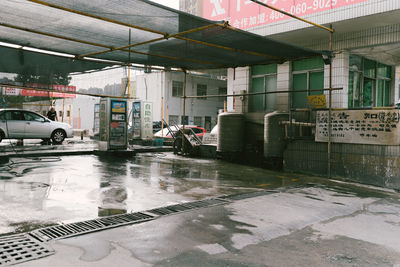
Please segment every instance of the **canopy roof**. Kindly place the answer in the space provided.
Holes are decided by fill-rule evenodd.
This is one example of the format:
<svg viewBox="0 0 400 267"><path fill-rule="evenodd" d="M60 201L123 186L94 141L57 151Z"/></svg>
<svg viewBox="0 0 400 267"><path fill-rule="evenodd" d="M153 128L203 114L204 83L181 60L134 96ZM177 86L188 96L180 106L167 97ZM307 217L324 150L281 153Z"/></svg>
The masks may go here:
<svg viewBox="0 0 400 267"><path fill-rule="evenodd" d="M187 69L204 69L234 67L260 64L277 63L303 58L321 56L321 53L270 39L233 28L226 23L211 21L169 8L144 0L45 0L0 0L0 41L74 55L78 58L92 58L117 61L124 63L133 63L156 66L173 67ZM36 65L44 55L40 54L35 57L25 57L24 64ZM80 69L80 67L72 67L73 62L78 62L82 68L82 62L68 59L71 64L64 64L66 72L72 72ZM87 63L84 68L89 69L102 68L101 64ZM0 61L10 61L13 57L0 58ZM0 71L10 62L2 62ZM16 69L18 64L13 64Z"/></svg>

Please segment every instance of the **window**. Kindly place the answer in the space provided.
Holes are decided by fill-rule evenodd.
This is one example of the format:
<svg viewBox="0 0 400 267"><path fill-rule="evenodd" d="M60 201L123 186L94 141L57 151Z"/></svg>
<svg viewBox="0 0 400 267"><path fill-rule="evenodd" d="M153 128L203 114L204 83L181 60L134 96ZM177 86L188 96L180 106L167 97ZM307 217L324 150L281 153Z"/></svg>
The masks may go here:
<svg viewBox="0 0 400 267"><path fill-rule="evenodd" d="M3 120L25 120L24 116L22 112L23 111L5 111L7 112L3 112L0 116L0 119Z"/></svg>
<svg viewBox="0 0 400 267"><path fill-rule="evenodd" d="M376 107L391 106L391 77L392 67L367 59L354 55L350 55L350 63L348 95L348 108L367 107Z"/></svg>
<svg viewBox="0 0 400 267"><path fill-rule="evenodd" d="M67 113L67 117L70 117L70 111L68 109Z"/></svg>
<svg viewBox="0 0 400 267"><path fill-rule="evenodd" d="M202 117L196 116L194 118L194 125L198 126L202 126Z"/></svg>
<svg viewBox="0 0 400 267"><path fill-rule="evenodd" d="M175 125L179 124L179 116L171 115L169 115L168 124L171 125Z"/></svg>
<svg viewBox="0 0 400 267"><path fill-rule="evenodd" d="M63 117L63 111L59 111L59 117Z"/></svg>
<svg viewBox="0 0 400 267"><path fill-rule="evenodd" d="M34 113L30 112L24 112L24 116L25 120L29 121L33 121L44 122L44 118Z"/></svg>
<svg viewBox="0 0 400 267"><path fill-rule="evenodd" d="M197 84L197 96L203 96L207 95L207 85L201 84ZM207 99L205 98L199 98L202 99Z"/></svg>
<svg viewBox="0 0 400 267"><path fill-rule="evenodd" d="M227 93L227 88L225 87L219 87L218 90L218 95L226 95ZM220 100L224 100L227 98L225 97L219 97Z"/></svg>
<svg viewBox="0 0 400 267"><path fill-rule="evenodd" d="M181 124L189 125L188 124L188 116L181 116Z"/></svg>
<svg viewBox="0 0 400 267"><path fill-rule="evenodd" d="M263 92L269 92L276 91L277 85L277 64L272 64L268 65L263 65L253 66L251 70L252 80L250 92L252 93ZM266 111L271 111L275 109L276 99L276 94L262 94L258 95L253 95L249 96L249 112Z"/></svg>
<svg viewBox="0 0 400 267"><path fill-rule="evenodd" d="M319 95L323 94L324 82L324 64L322 58L311 58L313 59L308 59L296 61L292 62L292 83L293 81L292 90L295 91L303 91L305 92L292 93L291 98L291 108L308 108L308 103L307 96L312 95ZM320 90L313 91L318 88Z"/></svg>
<svg viewBox="0 0 400 267"><path fill-rule="evenodd" d="M172 96L175 97L179 97L183 96L183 82L177 81L173 81L172 84Z"/></svg>

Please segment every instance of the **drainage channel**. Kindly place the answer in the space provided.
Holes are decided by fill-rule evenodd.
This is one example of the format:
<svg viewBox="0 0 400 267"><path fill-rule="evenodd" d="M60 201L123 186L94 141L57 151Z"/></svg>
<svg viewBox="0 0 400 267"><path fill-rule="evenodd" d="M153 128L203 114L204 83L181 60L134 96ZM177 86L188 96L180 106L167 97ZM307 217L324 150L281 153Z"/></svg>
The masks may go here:
<svg viewBox="0 0 400 267"><path fill-rule="evenodd" d="M47 241L60 239L84 234L98 231L121 226L131 224L139 223L154 219L155 216L141 212L132 213L126 214L109 216L98 219L89 220L75 223L63 224L44 228L35 230L30 233L32 236L41 241Z"/></svg>
<svg viewBox="0 0 400 267"><path fill-rule="evenodd" d="M20 263L27 261L36 259L54 254L54 250L42 242L40 242L32 237L28 234L19 234L15 235L0 238L0 266L12 265Z"/></svg>
<svg viewBox="0 0 400 267"><path fill-rule="evenodd" d="M218 198L203 200L198 201L185 203L167 206L165 207L149 210L146 212L160 216L167 215L186 211L190 210L219 205L226 204L230 202L226 200Z"/></svg>
<svg viewBox="0 0 400 267"><path fill-rule="evenodd" d="M116 215L74 223L57 225L35 230L29 233L30 235L41 241L45 241L56 240L79 235L103 230L131 224L135 224L147 221L152 220L158 217L180 212L201 208L225 204L231 201L215 198L213 199L209 199L173 205L141 212Z"/></svg>
<svg viewBox="0 0 400 267"><path fill-rule="evenodd" d="M62 239L121 226L140 223L152 220L161 216L165 216L202 208L211 207L231 203L236 200L241 200L269 194L276 193L276 191L268 191L264 190L260 191L234 195L226 195L215 198L189 202L162 207L140 212L116 215L96 219L73 223L52 226L35 230L29 233L10 236L0 237L0 266L5 265L11 265L26 261L35 259L53 254L55 251L45 246L43 242Z"/></svg>

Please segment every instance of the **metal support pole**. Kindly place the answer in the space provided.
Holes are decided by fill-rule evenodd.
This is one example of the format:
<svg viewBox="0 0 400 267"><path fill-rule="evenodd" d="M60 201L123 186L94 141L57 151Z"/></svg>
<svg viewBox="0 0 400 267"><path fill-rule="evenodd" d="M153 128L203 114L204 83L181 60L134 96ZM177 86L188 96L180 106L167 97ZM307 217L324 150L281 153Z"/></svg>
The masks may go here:
<svg viewBox="0 0 400 267"><path fill-rule="evenodd" d="M328 120L328 167L328 174L327 172L328 178L331 178L331 125L332 105L332 60L331 58L329 65L329 101ZM332 53L333 49L333 31L334 30L330 31L329 40L329 49ZM332 29L332 23L329 28Z"/></svg>
<svg viewBox="0 0 400 267"><path fill-rule="evenodd" d="M183 96L183 112L182 135L182 148L181 150L183 155L184 150L185 136L184 137L185 125L185 118L186 100L186 96L187 78L187 73L185 69L184 72L184 79Z"/></svg>
<svg viewBox="0 0 400 267"><path fill-rule="evenodd" d="M72 115L71 110L71 105L69 105L69 123L72 127L71 123L71 119Z"/></svg>
<svg viewBox="0 0 400 267"><path fill-rule="evenodd" d="M128 61L129 63L127 67L128 67L128 72L127 83L128 81L127 88L127 92L128 90L127 95L129 100L130 96L130 71L131 55L131 50L129 47ZM129 46L131 43L131 29L129 29Z"/></svg>
<svg viewBox="0 0 400 267"><path fill-rule="evenodd" d="M162 137L163 137L164 121L164 97L162 97L161 100L161 129Z"/></svg>

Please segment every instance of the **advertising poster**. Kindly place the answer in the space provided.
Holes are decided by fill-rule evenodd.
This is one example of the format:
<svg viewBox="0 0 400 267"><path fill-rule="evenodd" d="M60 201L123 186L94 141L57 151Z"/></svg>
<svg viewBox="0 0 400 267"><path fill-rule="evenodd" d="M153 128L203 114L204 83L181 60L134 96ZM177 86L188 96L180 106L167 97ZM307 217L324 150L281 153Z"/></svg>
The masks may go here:
<svg viewBox="0 0 400 267"><path fill-rule="evenodd" d="M126 111L126 102L122 101L113 101L111 102L112 108L111 112L114 113L125 113Z"/></svg>

